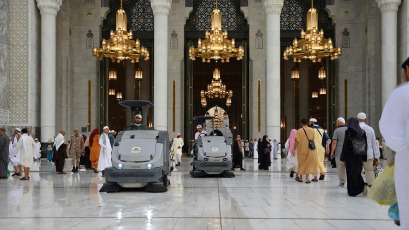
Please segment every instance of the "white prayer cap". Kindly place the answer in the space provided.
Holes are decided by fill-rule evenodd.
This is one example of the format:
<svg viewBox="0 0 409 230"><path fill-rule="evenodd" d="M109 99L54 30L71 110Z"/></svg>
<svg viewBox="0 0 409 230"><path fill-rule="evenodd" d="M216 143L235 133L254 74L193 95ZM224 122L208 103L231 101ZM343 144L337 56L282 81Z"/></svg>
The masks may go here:
<svg viewBox="0 0 409 230"><path fill-rule="evenodd" d="M104 126L103 129L104 130L108 128L109 130L109 127L108 126Z"/></svg>
<svg viewBox="0 0 409 230"><path fill-rule="evenodd" d="M367 119L366 118L366 114L362 112L360 112L359 114L358 112L357 118L363 120Z"/></svg>
<svg viewBox="0 0 409 230"><path fill-rule="evenodd" d="M114 133L115 133L115 130L112 130L109 132Z"/></svg>
<svg viewBox="0 0 409 230"><path fill-rule="evenodd" d="M311 119L308 121L312 122L317 123L317 119L313 118L309 118Z"/></svg>
<svg viewBox="0 0 409 230"><path fill-rule="evenodd" d="M137 118L138 117L142 119L142 115L140 114L138 114L134 117Z"/></svg>
<svg viewBox="0 0 409 230"><path fill-rule="evenodd" d="M38 138L35 138L34 141L38 141Z"/></svg>
<svg viewBox="0 0 409 230"><path fill-rule="evenodd" d="M197 129L202 128L202 126L201 125L197 125Z"/></svg>
<svg viewBox="0 0 409 230"><path fill-rule="evenodd" d="M340 121L340 122L345 124L346 123L344 118L340 117L336 120Z"/></svg>
<svg viewBox="0 0 409 230"><path fill-rule="evenodd" d="M16 131L21 132L21 128L15 128L15 130L18 130Z"/></svg>

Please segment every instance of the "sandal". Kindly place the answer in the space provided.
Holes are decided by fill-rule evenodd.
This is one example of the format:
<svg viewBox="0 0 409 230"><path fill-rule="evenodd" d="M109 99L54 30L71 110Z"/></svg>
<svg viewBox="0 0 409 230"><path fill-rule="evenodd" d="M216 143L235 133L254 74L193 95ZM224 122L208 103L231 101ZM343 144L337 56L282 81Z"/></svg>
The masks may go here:
<svg viewBox="0 0 409 230"><path fill-rule="evenodd" d="M319 182L319 180L314 179L310 181L316 182Z"/></svg>
<svg viewBox="0 0 409 230"><path fill-rule="evenodd" d="M22 177L24 178L20 178L20 180L29 180L31 178L27 177L29 178Z"/></svg>
<svg viewBox="0 0 409 230"><path fill-rule="evenodd" d="M305 183L309 184L310 183L312 182L309 180L308 179Z"/></svg>
<svg viewBox="0 0 409 230"><path fill-rule="evenodd" d="M299 179L298 182L302 182L304 181Z"/></svg>
<svg viewBox="0 0 409 230"><path fill-rule="evenodd" d="M299 181L299 177L296 177L295 180L298 181Z"/></svg>

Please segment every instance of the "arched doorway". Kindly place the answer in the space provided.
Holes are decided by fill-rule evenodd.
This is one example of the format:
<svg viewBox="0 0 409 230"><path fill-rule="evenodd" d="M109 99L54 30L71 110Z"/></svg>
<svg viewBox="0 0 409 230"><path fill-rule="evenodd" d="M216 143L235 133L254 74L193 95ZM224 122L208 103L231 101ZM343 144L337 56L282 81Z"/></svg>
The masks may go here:
<svg viewBox="0 0 409 230"><path fill-rule="evenodd" d="M153 101L153 53L154 23L150 0L139 0L137 1L123 1L123 8L127 14L128 19L127 24L128 30L132 30L134 39L139 39L142 46L147 48L151 57L147 62L141 59L139 63L132 63L128 60L116 63L106 58L100 62L100 86L99 90L100 100L100 128L107 125L112 129L117 131L125 129L128 124L134 120L130 115L130 111L118 104L118 100L133 100L137 99ZM110 39L110 30L115 30L116 24L115 16L117 11L120 7L120 1L114 0L109 0L109 7L110 10L102 26L102 39ZM146 120L148 125L152 125L153 121L153 108L150 108L147 117L143 119ZM135 71L139 68L142 70L143 76L142 80L135 80ZM117 76L112 79L112 75Z"/></svg>
<svg viewBox="0 0 409 230"><path fill-rule="evenodd" d="M233 96L231 106L226 108L229 118L229 127L236 127L236 129L231 129L234 135L239 134L247 139L249 133L248 124L248 113L249 109L248 104L249 99L248 78L248 23L240 9L240 1L232 0L218 0L218 7L222 14L222 29L227 30L229 39L235 38L236 46L242 45L246 53L241 61L231 60L230 63L203 63L201 60L191 61L188 54L189 47L193 45L197 46L197 38L204 38L204 31L210 29L211 13L215 6L215 0L198 0L193 2L193 10L190 14L185 26L185 128L185 143L189 143L188 149L191 149L191 140L196 130L193 124L193 117L204 114L210 108L217 105L225 105L225 99L208 99L206 108L201 106L200 99L200 91L205 90L207 85L211 82L213 71L216 67L220 69L221 75L223 82L229 90L233 90Z"/></svg>
<svg viewBox="0 0 409 230"><path fill-rule="evenodd" d="M324 60L320 63L313 63L308 60L304 60L299 64L300 78L295 81L291 79L291 71L295 64L292 60L286 61L281 58L281 140L285 141L288 137L290 130L299 128L301 118L309 118L313 117L317 119L319 124L331 133L335 125L335 90L334 61ZM308 11L311 7L311 1L299 0L284 0L284 5L282 9L280 24L281 28L281 57L286 47L292 44L294 38L299 38L301 29L306 29L306 16ZM326 38L331 37L335 43L334 34L334 26L331 19L325 9L326 5L326 1L314 1L314 8L317 9L319 18L318 23L319 28L324 30L324 35ZM323 66L326 71L326 79L318 79L318 70ZM313 93L318 93L317 97L313 97ZM324 87L325 94L321 91Z"/></svg>

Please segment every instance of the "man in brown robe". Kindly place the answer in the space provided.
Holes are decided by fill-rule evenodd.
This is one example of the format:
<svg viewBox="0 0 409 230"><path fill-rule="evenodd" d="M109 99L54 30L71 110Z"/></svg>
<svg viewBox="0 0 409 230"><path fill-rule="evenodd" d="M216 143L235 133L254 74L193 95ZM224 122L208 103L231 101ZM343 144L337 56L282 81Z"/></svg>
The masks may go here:
<svg viewBox="0 0 409 230"><path fill-rule="evenodd" d="M308 122L307 119L302 119L301 122L302 128L298 130L296 135L295 150L297 153L298 166L299 182L303 182L302 176L306 174L306 183L311 183L309 179L309 174L316 175L319 173L318 167L318 157L316 151L316 149L312 150L309 147L309 140L314 141L314 137L315 133L314 130L307 126Z"/></svg>

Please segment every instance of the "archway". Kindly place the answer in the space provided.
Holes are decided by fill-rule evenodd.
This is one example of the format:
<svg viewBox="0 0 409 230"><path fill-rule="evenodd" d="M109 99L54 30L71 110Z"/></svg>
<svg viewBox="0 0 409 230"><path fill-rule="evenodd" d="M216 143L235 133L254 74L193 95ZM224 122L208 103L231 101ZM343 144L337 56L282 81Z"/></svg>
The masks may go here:
<svg viewBox="0 0 409 230"><path fill-rule="evenodd" d="M108 59L100 60L100 86L99 90L100 100L100 128L106 125L115 130L123 130L133 119L130 115L130 111L118 104L118 100L133 100L137 99L153 101L153 48L154 29L153 12L151 8L150 0L140 0L136 1L123 1L123 8L127 14L128 19L127 24L128 30L132 30L134 37L140 40L142 46L147 48L151 58L147 61L142 60L138 63L132 63L128 60L117 63L113 62ZM110 30L115 30L116 26L116 13L120 6L120 1L110 0L109 5L110 10L102 26L102 39L110 39ZM144 118L149 126L153 124L153 108L149 108L148 117ZM144 77L139 81L135 79L135 70L139 68L141 69ZM114 72L117 79L109 78Z"/></svg>
<svg viewBox="0 0 409 230"><path fill-rule="evenodd" d="M200 101L200 91L205 89L211 81L214 68L219 68L221 72L221 77L227 88L233 90L233 96L231 106L225 109L229 115L230 126L236 126L236 130L232 130L233 134L239 134L246 138L248 137L248 110L249 112L248 101L249 96L248 87L248 63L248 24L243 13L240 9L240 1L232 0L218 0L218 7L222 13L222 29L227 30L229 39L235 38L236 46L243 46L245 54L242 61L230 60L230 63L204 63L200 60L192 61L189 58L188 51L189 47L193 45L197 46L197 38L204 38L204 31L210 29L210 15L215 6L215 0L199 0L193 2L193 9L186 22L185 29L185 133L186 143L190 144L195 130L192 119L195 116L204 114L209 108L219 104L224 104L226 99L207 99L207 107L202 107ZM191 145L187 146L191 150Z"/></svg>

